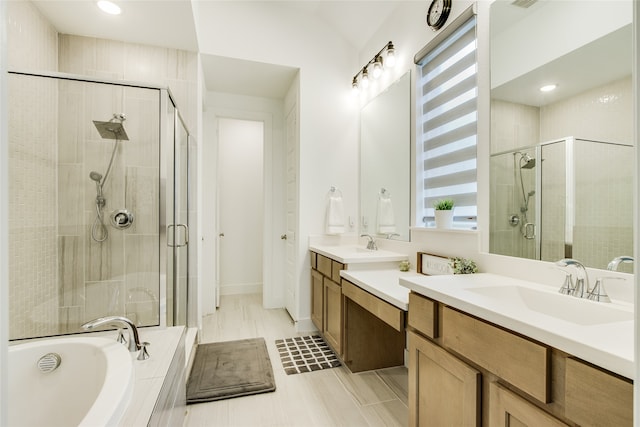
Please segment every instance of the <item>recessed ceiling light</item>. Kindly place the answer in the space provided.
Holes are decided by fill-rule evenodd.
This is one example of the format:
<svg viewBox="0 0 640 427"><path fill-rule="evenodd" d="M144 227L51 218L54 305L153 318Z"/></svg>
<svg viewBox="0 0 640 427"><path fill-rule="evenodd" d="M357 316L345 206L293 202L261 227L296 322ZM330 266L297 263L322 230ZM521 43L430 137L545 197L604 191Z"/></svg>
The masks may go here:
<svg viewBox="0 0 640 427"><path fill-rule="evenodd" d="M103 11L106 13L114 15L119 15L121 12L121 8L116 4L110 1L106 0L101 0L97 2L97 6Z"/></svg>
<svg viewBox="0 0 640 427"><path fill-rule="evenodd" d="M538 89L542 92L549 92L554 90L558 87L557 86L556 84L550 84L548 85L543 86Z"/></svg>

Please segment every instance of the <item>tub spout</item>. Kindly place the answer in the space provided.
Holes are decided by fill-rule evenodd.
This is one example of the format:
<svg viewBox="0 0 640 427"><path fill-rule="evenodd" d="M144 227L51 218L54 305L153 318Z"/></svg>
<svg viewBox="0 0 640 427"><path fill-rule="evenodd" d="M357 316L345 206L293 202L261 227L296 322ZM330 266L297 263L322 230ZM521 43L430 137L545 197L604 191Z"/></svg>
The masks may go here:
<svg viewBox="0 0 640 427"><path fill-rule="evenodd" d="M95 328L106 325L115 326L125 326L128 330L129 333L128 348L130 352L136 352L142 348L139 338L137 328L133 322L127 318L122 316L109 316L92 320L82 325L82 329L89 331Z"/></svg>

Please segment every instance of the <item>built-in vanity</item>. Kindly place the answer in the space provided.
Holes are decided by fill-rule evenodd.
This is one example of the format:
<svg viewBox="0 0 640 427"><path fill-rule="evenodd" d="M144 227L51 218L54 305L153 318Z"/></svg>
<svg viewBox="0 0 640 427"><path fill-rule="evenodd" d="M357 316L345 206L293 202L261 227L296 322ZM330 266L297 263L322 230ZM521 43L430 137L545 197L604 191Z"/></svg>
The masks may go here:
<svg viewBox="0 0 640 427"><path fill-rule="evenodd" d="M561 294L542 285L491 274L454 276L424 276L399 279L402 285L410 289L408 323L410 425L522 425L533 426L592 425L631 426L633 420L633 307L621 304L607 304L582 300Z"/></svg>
<svg viewBox="0 0 640 427"><path fill-rule="evenodd" d="M408 352L410 425L562 426L615 425L633 425L633 305L626 302L602 303L560 294L558 288L489 273L461 275L430 275L398 271L398 261L408 258L388 251L369 251L353 246L322 247L311 245L311 261L313 322L326 340L352 372L402 365Z"/></svg>
<svg viewBox="0 0 640 427"><path fill-rule="evenodd" d="M406 255L385 251L370 251L354 246L310 246L311 268L311 317L314 324L345 365L353 372L357 372L402 365L404 361L406 335L405 328L405 320L408 307L408 290L399 286L397 281L401 275L408 277L416 273L398 271L398 261L407 260Z"/></svg>

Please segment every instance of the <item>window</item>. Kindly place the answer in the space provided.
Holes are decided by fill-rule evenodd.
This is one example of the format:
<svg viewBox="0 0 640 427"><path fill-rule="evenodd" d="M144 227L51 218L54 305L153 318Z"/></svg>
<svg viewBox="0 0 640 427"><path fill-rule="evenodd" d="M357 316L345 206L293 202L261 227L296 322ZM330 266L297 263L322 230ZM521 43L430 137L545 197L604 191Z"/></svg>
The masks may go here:
<svg viewBox="0 0 640 427"><path fill-rule="evenodd" d="M477 225L477 181L476 164L477 124L477 96L476 19L474 15L448 34L440 34L415 57L418 68L419 104L417 121L419 125L417 154L418 172L418 215L426 226L432 225L434 218L434 202L446 198L454 199L454 227L473 228Z"/></svg>

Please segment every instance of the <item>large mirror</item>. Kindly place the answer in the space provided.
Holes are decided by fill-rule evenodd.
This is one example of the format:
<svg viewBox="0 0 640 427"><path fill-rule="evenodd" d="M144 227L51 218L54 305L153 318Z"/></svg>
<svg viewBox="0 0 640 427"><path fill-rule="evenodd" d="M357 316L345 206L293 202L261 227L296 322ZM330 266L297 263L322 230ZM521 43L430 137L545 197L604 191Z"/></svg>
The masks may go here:
<svg viewBox="0 0 640 427"><path fill-rule="evenodd" d="M632 0L596 0L592 1L534 0L525 1L497 0L490 6L491 48L491 154L490 253L553 261L570 256L591 267L605 269L615 257L633 255L633 195L634 157L632 87ZM617 270L633 272L631 264L621 263Z"/></svg>
<svg viewBox="0 0 640 427"><path fill-rule="evenodd" d="M410 72L409 71L363 107L361 111L360 150L360 231L369 235L409 241L410 198Z"/></svg>

